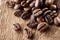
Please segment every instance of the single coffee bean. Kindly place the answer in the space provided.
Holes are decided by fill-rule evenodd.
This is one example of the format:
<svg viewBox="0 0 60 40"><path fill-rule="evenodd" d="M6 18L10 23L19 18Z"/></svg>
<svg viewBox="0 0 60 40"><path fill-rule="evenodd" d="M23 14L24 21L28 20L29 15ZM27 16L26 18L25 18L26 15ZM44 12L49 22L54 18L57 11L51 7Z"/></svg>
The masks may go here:
<svg viewBox="0 0 60 40"><path fill-rule="evenodd" d="M24 11L31 11L31 7L26 7L28 8L24 8Z"/></svg>
<svg viewBox="0 0 60 40"><path fill-rule="evenodd" d="M19 3L23 0L12 0L17 4L21 4Z"/></svg>
<svg viewBox="0 0 60 40"><path fill-rule="evenodd" d="M20 10L16 10L15 12L14 10L14 15L18 17L20 17L22 13L22 11Z"/></svg>
<svg viewBox="0 0 60 40"><path fill-rule="evenodd" d="M7 7L12 8L15 6L15 2L11 1L7 1L7 3L6 1Z"/></svg>
<svg viewBox="0 0 60 40"><path fill-rule="evenodd" d="M27 0L26 3L30 3L34 0Z"/></svg>
<svg viewBox="0 0 60 40"><path fill-rule="evenodd" d="M22 1L21 4L25 9L27 6L28 8L29 4L25 2L27 1Z"/></svg>
<svg viewBox="0 0 60 40"><path fill-rule="evenodd" d="M52 10L56 10L57 8L57 6L52 4L51 6L50 4L50 9Z"/></svg>
<svg viewBox="0 0 60 40"><path fill-rule="evenodd" d="M30 7L34 7L35 5L35 1L32 1L29 5Z"/></svg>
<svg viewBox="0 0 60 40"><path fill-rule="evenodd" d="M60 24L60 18L59 17L55 17L57 18L54 18L54 24L59 26Z"/></svg>
<svg viewBox="0 0 60 40"><path fill-rule="evenodd" d="M46 15L44 19L45 19L45 21L49 24L53 24L53 17L52 19L51 15Z"/></svg>
<svg viewBox="0 0 60 40"><path fill-rule="evenodd" d="M41 15L42 13L41 9L36 9L32 11L35 16L37 17Z"/></svg>
<svg viewBox="0 0 60 40"><path fill-rule="evenodd" d="M33 35L33 34L30 28L25 28L23 34L24 32L25 37L29 39L31 39Z"/></svg>
<svg viewBox="0 0 60 40"><path fill-rule="evenodd" d="M45 3L46 5L50 5L54 3L56 1L54 0L46 0Z"/></svg>
<svg viewBox="0 0 60 40"><path fill-rule="evenodd" d="M21 30L21 27L19 23L15 23L14 25L13 23L13 28L16 32L17 31Z"/></svg>
<svg viewBox="0 0 60 40"><path fill-rule="evenodd" d="M46 22L42 22L38 24L37 29L38 31L42 32L48 29L49 27L47 23Z"/></svg>
<svg viewBox="0 0 60 40"><path fill-rule="evenodd" d="M44 18L42 16L38 16L40 17L37 17L37 22L39 23L44 22Z"/></svg>
<svg viewBox="0 0 60 40"><path fill-rule="evenodd" d="M23 20L24 19L29 19L31 15L31 11L30 13L26 11L24 12L23 12L21 16Z"/></svg>
<svg viewBox="0 0 60 40"><path fill-rule="evenodd" d="M18 10L17 9L23 10L22 9L24 8L19 4L15 4L14 9Z"/></svg>
<svg viewBox="0 0 60 40"><path fill-rule="evenodd" d="M52 18L54 18L58 16L58 13L56 11L52 11L50 14Z"/></svg>

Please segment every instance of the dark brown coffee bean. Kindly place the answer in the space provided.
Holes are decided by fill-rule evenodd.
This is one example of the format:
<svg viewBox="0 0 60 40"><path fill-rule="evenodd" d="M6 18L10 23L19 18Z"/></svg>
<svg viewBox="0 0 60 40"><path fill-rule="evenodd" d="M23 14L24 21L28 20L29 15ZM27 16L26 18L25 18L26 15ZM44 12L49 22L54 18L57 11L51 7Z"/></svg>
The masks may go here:
<svg viewBox="0 0 60 40"><path fill-rule="evenodd" d="M46 15L45 18L44 18L47 23L52 24L53 24L53 19L50 15Z"/></svg>
<svg viewBox="0 0 60 40"><path fill-rule="evenodd" d="M52 11L50 14L52 18L54 18L58 16L58 13L56 11Z"/></svg>
<svg viewBox="0 0 60 40"><path fill-rule="evenodd" d="M31 15L31 11L30 13L26 11L24 12L23 12L22 16L21 14L22 19L29 19Z"/></svg>
<svg viewBox="0 0 60 40"><path fill-rule="evenodd" d="M57 6L52 4L50 7L51 10L56 10L57 8Z"/></svg>
<svg viewBox="0 0 60 40"><path fill-rule="evenodd" d="M25 28L23 32L25 37L25 38L30 39L31 39L33 35L31 29L29 28Z"/></svg>
<svg viewBox="0 0 60 40"><path fill-rule="evenodd" d="M22 9L24 8L19 4L15 4L14 9L18 10L17 9L23 10Z"/></svg>
<svg viewBox="0 0 60 40"><path fill-rule="evenodd" d="M32 11L35 16L37 17L41 15L42 13L41 9L34 9L36 10Z"/></svg>
<svg viewBox="0 0 60 40"><path fill-rule="evenodd" d="M35 1L32 1L29 5L30 7L34 7L35 5Z"/></svg>
<svg viewBox="0 0 60 40"><path fill-rule="evenodd" d="M59 17L55 17L57 18L54 18L54 24L60 26L60 18Z"/></svg>
<svg viewBox="0 0 60 40"><path fill-rule="evenodd" d="M21 4L25 9L27 6L28 8L29 4L25 2L27 1L22 1Z"/></svg>
<svg viewBox="0 0 60 40"><path fill-rule="evenodd" d="M6 1L7 7L12 8L15 6L15 2L11 1L7 1L7 3Z"/></svg>
<svg viewBox="0 0 60 40"><path fill-rule="evenodd" d="M46 22L42 22L38 24L37 29L38 31L42 32L48 29L49 27L47 23Z"/></svg>
<svg viewBox="0 0 60 40"><path fill-rule="evenodd" d="M15 23L14 25L13 23L13 28L16 32L17 31L21 30L21 27L19 23Z"/></svg>
<svg viewBox="0 0 60 40"><path fill-rule="evenodd" d="M54 3L56 1L54 0L46 0L45 3L46 5L50 5Z"/></svg>
<svg viewBox="0 0 60 40"><path fill-rule="evenodd" d="M26 7L28 8L24 8L24 11L31 11L31 7Z"/></svg>
<svg viewBox="0 0 60 40"><path fill-rule="evenodd" d="M22 11L20 10L16 10L15 12L14 10L14 15L18 17L20 17L22 13Z"/></svg>
<svg viewBox="0 0 60 40"><path fill-rule="evenodd" d="M35 7L38 7L42 5L43 4L43 0L36 0L35 5Z"/></svg>
<svg viewBox="0 0 60 40"><path fill-rule="evenodd" d="M26 3L30 3L34 0L27 0Z"/></svg>
<svg viewBox="0 0 60 40"><path fill-rule="evenodd" d="M34 15L32 15L30 20L27 24L28 27L32 28L36 28L38 24Z"/></svg>
<svg viewBox="0 0 60 40"><path fill-rule="evenodd" d="M23 0L11 0L13 1L17 4L21 4L19 3Z"/></svg>
<svg viewBox="0 0 60 40"><path fill-rule="evenodd" d="M39 17L37 17L37 22L39 23L44 22L44 18L41 16Z"/></svg>

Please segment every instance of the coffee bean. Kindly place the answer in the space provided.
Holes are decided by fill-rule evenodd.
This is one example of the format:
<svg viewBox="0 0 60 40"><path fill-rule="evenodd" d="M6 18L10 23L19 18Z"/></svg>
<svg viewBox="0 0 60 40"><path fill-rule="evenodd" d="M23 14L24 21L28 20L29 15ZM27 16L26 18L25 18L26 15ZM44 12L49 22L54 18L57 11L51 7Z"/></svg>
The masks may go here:
<svg viewBox="0 0 60 40"><path fill-rule="evenodd" d="M46 15L45 17L45 21L49 24L53 24L53 20L51 16L50 15Z"/></svg>
<svg viewBox="0 0 60 40"><path fill-rule="evenodd" d="M21 30L21 27L19 23L15 23L14 25L13 23L13 28L16 32L17 31Z"/></svg>
<svg viewBox="0 0 60 40"><path fill-rule="evenodd" d="M21 16L23 20L24 19L29 19L31 15L31 11L30 13L26 11L24 12L23 12Z"/></svg>
<svg viewBox="0 0 60 40"><path fill-rule="evenodd" d="M22 11L20 10L16 10L15 12L14 10L14 15L18 17L20 17L22 13Z"/></svg>
<svg viewBox="0 0 60 40"><path fill-rule="evenodd" d="M19 4L15 4L14 9L18 10L17 9L23 10L23 7Z"/></svg>
<svg viewBox="0 0 60 40"><path fill-rule="evenodd" d="M38 24L36 20L35 16L32 15L30 20L27 24L28 27L32 28L36 28Z"/></svg>
<svg viewBox="0 0 60 40"><path fill-rule="evenodd" d="M25 28L24 31L25 36L29 39L31 39L33 35L33 34L30 28Z"/></svg>
<svg viewBox="0 0 60 40"><path fill-rule="evenodd" d="M35 5L35 1L32 1L29 5L30 7L34 7Z"/></svg>
<svg viewBox="0 0 60 40"><path fill-rule="evenodd" d="M28 8L29 4L25 2L27 1L22 1L21 4L25 9L27 6Z"/></svg>
<svg viewBox="0 0 60 40"><path fill-rule="evenodd" d="M37 22L39 23L44 22L44 18L42 16L38 16L40 17L37 17Z"/></svg>
<svg viewBox="0 0 60 40"><path fill-rule="evenodd" d="M41 15L42 13L41 9L36 9L32 11L35 16L37 17Z"/></svg>
<svg viewBox="0 0 60 40"><path fill-rule="evenodd" d="M46 22L42 22L38 24L37 29L38 31L42 32L46 30L48 29L46 28L49 28L48 24Z"/></svg>
<svg viewBox="0 0 60 40"><path fill-rule="evenodd" d="M55 17L57 18L54 18L54 24L59 26L60 24L60 18L59 17Z"/></svg>
<svg viewBox="0 0 60 40"><path fill-rule="evenodd" d="M7 7L12 8L15 6L15 2L11 1L7 1L7 3L6 1Z"/></svg>
<svg viewBox="0 0 60 40"><path fill-rule="evenodd" d="M45 3L46 5L50 5L54 3L56 1L54 0L46 0Z"/></svg>

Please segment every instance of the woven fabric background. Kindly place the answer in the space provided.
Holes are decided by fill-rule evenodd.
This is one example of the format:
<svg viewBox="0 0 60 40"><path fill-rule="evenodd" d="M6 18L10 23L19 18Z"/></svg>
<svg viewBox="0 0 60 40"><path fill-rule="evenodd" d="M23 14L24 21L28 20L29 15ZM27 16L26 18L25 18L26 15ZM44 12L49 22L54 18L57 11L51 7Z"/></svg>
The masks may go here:
<svg viewBox="0 0 60 40"><path fill-rule="evenodd" d="M0 12L0 40L24 40L22 39L23 38L23 31L20 32L17 32L13 30L12 27L14 23L20 23L22 27L23 30L25 27L28 27L26 26L27 20L26 21L20 18L20 17L16 17L14 16L13 11L15 10L7 7L5 3L7 0L1 0L1 2L0 3L2 4L0 5L1 12ZM60 40L60 27L57 27L58 26L52 25L50 26L50 30L46 32L43 33L41 33L35 29L32 29L33 32L34 34L34 39L33 40ZM59 3L60 3L60 0L59 0ZM28 40L28 39L25 39ZM2 3L1 2L2 2Z"/></svg>

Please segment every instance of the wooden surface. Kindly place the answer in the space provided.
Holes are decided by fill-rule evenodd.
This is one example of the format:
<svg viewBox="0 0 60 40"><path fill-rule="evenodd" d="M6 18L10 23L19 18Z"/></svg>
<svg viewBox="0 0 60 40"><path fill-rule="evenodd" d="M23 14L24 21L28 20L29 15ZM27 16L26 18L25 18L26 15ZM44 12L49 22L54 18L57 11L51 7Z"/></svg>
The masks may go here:
<svg viewBox="0 0 60 40"><path fill-rule="evenodd" d="M24 40L22 39L23 37L23 31L19 32L14 31L12 28L13 24L16 23L20 23L22 27L23 30L26 26L27 21L25 21L19 17L19 18L14 16L13 13L14 10L10 8L7 8L6 4L5 3L6 0L2 0L3 3L2 4L0 7L0 10L1 8L2 12L0 12L0 40ZM60 27L58 27L54 25L52 25L51 27L50 25L50 30L48 32L42 33L38 32L37 30L33 29L31 30L34 32L34 36L35 36L33 40L60 40Z"/></svg>

